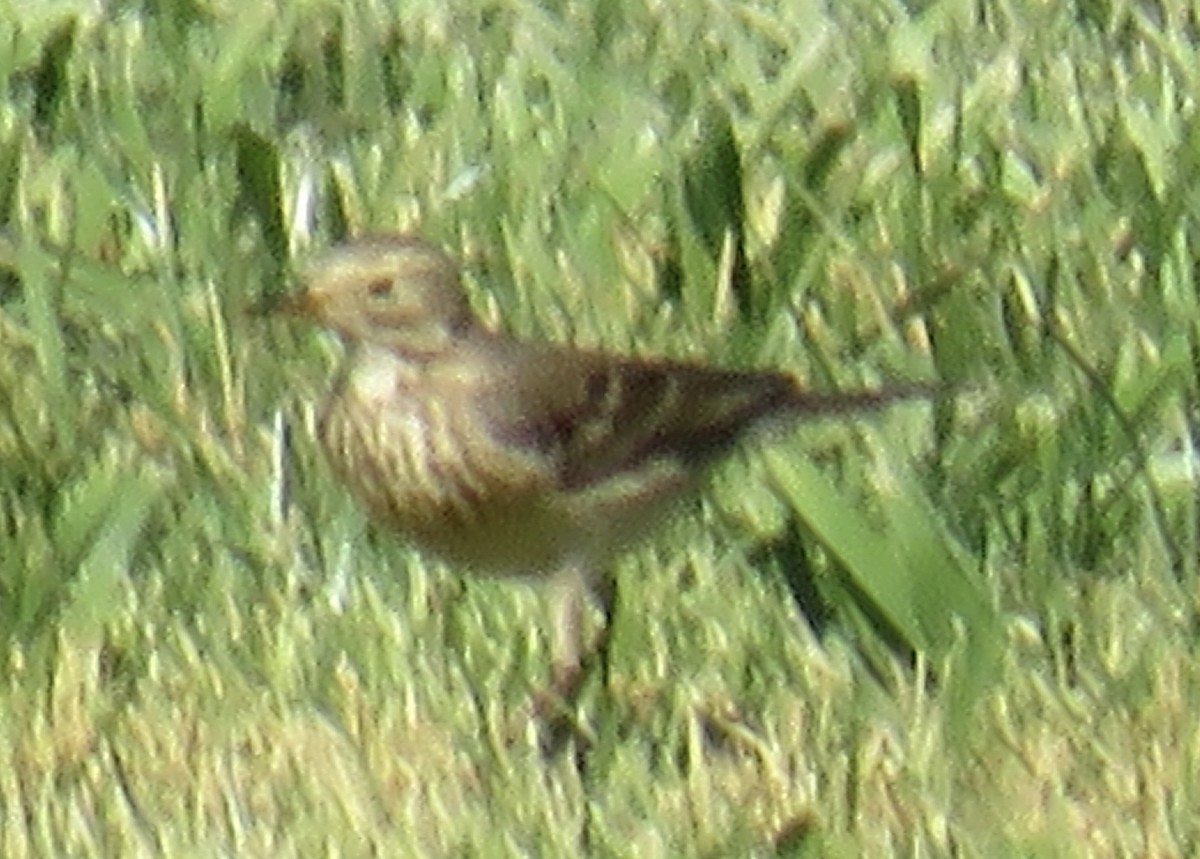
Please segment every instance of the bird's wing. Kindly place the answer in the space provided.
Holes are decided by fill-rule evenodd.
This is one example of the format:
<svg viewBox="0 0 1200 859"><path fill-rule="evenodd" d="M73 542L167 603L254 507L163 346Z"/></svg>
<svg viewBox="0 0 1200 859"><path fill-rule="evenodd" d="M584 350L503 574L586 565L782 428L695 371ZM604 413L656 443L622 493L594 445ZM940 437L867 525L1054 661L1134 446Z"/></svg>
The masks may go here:
<svg viewBox="0 0 1200 859"><path fill-rule="evenodd" d="M671 459L685 466L701 465L723 454L754 424L793 405L800 394L790 376L774 372L730 371L668 361L645 361L563 349L544 349L523 345L506 356L507 373L494 381L495 389L485 398L488 424L496 439L545 456L554 464L561 487L569 490L582 489L618 476L629 474L652 462Z"/></svg>

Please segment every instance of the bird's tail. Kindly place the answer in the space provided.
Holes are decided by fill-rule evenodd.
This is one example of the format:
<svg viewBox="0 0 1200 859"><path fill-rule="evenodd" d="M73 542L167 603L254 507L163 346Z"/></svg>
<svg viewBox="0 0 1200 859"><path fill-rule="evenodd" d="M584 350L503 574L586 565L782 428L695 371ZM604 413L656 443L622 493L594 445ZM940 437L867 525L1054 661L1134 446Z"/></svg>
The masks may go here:
<svg viewBox="0 0 1200 859"><path fill-rule="evenodd" d="M909 383L892 385L875 389L866 389L843 391L820 391L797 388L791 393L786 406L786 412L795 419L819 418L826 416L836 416L881 409L900 402L918 400L935 400L945 396L947 392L944 386L932 384Z"/></svg>

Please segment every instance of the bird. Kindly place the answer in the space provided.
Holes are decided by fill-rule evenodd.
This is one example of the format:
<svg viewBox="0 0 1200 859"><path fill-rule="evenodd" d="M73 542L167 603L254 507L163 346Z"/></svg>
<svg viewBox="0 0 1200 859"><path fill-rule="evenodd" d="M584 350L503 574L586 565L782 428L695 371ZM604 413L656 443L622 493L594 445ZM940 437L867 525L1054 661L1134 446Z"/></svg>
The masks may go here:
<svg viewBox="0 0 1200 859"><path fill-rule="evenodd" d="M550 646L552 682L567 695L579 685L585 659L601 647L583 642L582 619L590 602L611 618L610 568L617 556L652 535L685 499L697 496L712 468L756 430L801 419L847 414L929 394L922 386L823 392L807 389L788 372L760 369L729 369L682 361L617 354L516 337L487 325L473 312L455 259L421 236L404 233L355 237L319 252L301 272L299 287L275 301L275 311L333 331L347 346L337 377L319 410L316 433L333 471L374 522L426 553L468 573L550 581L554 590L554 620Z"/></svg>

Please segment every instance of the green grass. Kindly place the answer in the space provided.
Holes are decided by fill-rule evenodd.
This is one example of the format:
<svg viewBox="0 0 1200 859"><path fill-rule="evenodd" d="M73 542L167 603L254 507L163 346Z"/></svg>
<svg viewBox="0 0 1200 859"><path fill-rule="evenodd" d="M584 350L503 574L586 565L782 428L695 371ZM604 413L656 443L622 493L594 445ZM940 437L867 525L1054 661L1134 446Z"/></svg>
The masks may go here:
<svg viewBox="0 0 1200 859"><path fill-rule="evenodd" d="M1197 355L1196 214L1200 191L1200 21L1177 3L876 3L405 2L297 3L10 4L0 23L0 441L0 854L7 856L1186 856L1198 841L1197 508L1193 447ZM951 393L934 405L797 428L721 469L705 502L620 566L621 600L610 689L589 688L578 717L596 741L585 753L543 757L529 698L548 679L545 595L513 583L461 579L369 527L325 467L312 440L313 408L339 356L335 343L248 315L255 300L287 288L294 261L350 233L417 229L462 257L475 307L516 334L742 366L786 367L818 387L935 380Z"/></svg>

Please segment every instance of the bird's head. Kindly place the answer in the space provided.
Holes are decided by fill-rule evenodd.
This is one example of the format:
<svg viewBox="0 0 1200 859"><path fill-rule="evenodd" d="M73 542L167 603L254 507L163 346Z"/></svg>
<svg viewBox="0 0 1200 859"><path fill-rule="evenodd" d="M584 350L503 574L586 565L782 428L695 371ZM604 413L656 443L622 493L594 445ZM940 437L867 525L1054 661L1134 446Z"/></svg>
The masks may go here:
<svg viewBox="0 0 1200 859"><path fill-rule="evenodd" d="M450 257L424 240L409 234L358 239L332 248L315 257L301 275L302 288L282 299L275 308L285 315L307 319L336 332L348 341L388 348L413 357L435 355L472 330L477 325L460 281L458 268Z"/></svg>

